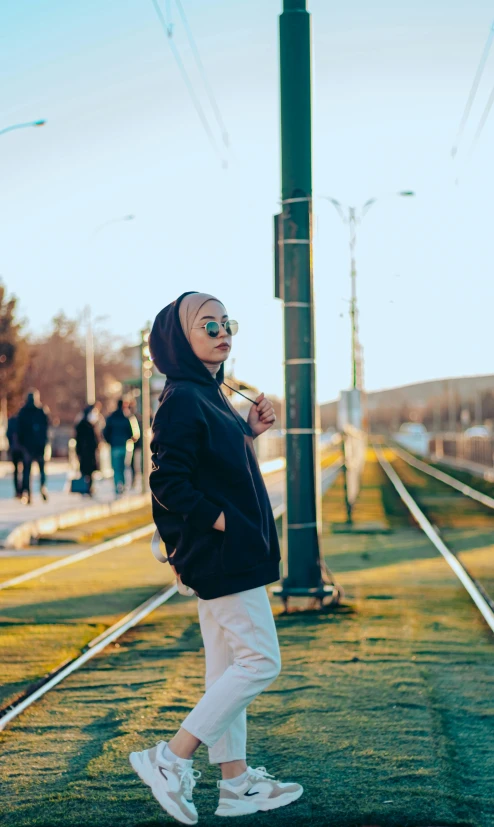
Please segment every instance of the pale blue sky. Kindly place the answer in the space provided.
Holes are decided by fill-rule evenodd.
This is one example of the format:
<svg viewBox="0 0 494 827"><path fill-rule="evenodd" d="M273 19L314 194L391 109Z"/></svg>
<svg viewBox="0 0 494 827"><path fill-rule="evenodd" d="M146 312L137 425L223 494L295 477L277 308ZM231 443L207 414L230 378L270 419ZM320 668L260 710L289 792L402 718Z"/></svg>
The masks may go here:
<svg viewBox="0 0 494 827"><path fill-rule="evenodd" d="M0 11L0 67L4 80L0 97L0 125L46 117L47 126L0 136L0 273L10 290L17 292L32 331L42 330L59 308L75 315L87 302L115 333L131 339L148 319L183 290L196 289L216 293L242 326L234 345L237 375L274 394L282 391L281 309L272 288L272 215L277 209L280 185L277 18L282 0L182 0L232 139L229 171L223 171L200 127L150 0L87 0L80 2L17 0ZM406 188L418 191L415 199L385 198L373 207L359 231L357 267L366 384L369 390L447 375L492 372L492 213L494 112L470 161L466 155L494 79L493 49L456 165L448 154L494 14L488 0L335 3L331 0L311 0L314 62L314 193L357 204L373 196ZM315 278L317 309L318 395L321 401L335 397L350 381L347 230L329 204L315 199ZM175 40L206 103L176 11ZM96 226L127 213L136 213L135 222L110 225L94 236Z"/></svg>

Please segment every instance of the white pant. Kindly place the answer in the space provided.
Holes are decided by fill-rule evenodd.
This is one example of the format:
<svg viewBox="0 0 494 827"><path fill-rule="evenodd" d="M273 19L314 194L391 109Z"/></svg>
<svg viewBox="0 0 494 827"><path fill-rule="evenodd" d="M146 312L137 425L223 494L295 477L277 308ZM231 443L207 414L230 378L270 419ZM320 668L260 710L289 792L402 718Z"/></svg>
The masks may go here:
<svg viewBox="0 0 494 827"><path fill-rule="evenodd" d="M211 763L219 763L246 758L246 706L278 676L281 666L278 638L269 600L265 586L210 600L198 600L199 621L205 649L206 665L206 692L181 726L209 747L209 758Z"/></svg>

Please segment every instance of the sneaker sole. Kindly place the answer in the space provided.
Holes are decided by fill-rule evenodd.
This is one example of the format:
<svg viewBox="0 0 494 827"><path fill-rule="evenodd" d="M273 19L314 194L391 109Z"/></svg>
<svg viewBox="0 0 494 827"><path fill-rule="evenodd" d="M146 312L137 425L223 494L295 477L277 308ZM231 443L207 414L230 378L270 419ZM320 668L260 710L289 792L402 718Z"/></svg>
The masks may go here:
<svg viewBox="0 0 494 827"><path fill-rule="evenodd" d="M286 793L272 799L268 799L260 803L257 808L258 811L267 811L279 808L280 807L286 806L294 802L300 798L304 791L302 787L294 793Z"/></svg>
<svg viewBox="0 0 494 827"><path fill-rule="evenodd" d="M142 781L150 788L153 795L162 808L171 816L176 820L187 825L194 825L198 823L198 818L189 817L184 814L176 803L167 795L166 791L157 788L153 785L154 777L154 773L148 771L141 759L139 753L131 753L129 757L129 761L132 767Z"/></svg>
<svg viewBox="0 0 494 827"><path fill-rule="evenodd" d="M224 804L219 805L215 813L216 816L225 817L234 817L247 815L251 815L257 812L258 810L257 806L253 803L247 802L240 800L229 799Z"/></svg>
<svg viewBox="0 0 494 827"><path fill-rule="evenodd" d="M286 793L273 799L268 799L258 804L241 801L230 800L215 811L215 816L226 817L235 817L273 810L293 803L301 797L303 793L303 788L299 788L301 789L294 793Z"/></svg>

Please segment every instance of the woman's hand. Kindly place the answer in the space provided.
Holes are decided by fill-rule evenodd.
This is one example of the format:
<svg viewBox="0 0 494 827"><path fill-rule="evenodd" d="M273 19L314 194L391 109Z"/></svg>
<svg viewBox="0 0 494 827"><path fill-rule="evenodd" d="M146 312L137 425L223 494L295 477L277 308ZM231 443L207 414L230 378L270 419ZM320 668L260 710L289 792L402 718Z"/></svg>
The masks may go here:
<svg viewBox="0 0 494 827"><path fill-rule="evenodd" d="M276 422L276 417L272 403L261 394L256 398L257 405L253 404L250 410L247 421L255 436L258 436L268 430Z"/></svg>
<svg viewBox="0 0 494 827"><path fill-rule="evenodd" d="M221 513L217 519L213 526L213 529L215 529L219 531L225 531L225 517L224 512L221 512Z"/></svg>

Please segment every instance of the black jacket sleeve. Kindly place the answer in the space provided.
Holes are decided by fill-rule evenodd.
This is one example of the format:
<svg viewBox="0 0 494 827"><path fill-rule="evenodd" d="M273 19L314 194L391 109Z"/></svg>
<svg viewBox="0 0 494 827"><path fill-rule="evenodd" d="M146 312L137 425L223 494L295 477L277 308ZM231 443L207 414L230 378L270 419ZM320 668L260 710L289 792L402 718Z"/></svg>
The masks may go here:
<svg viewBox="0 0 494 827"><path fill-rule="evenodd" d="M105 441L111 446L112 434L112 430L111 415L108 419L102 432L102 435Z"/></svg>
<svg viewBox="0 0 494 827"><path fill-rule="evenodd" d="M223 509L206 498L204 493L195 488L192 482L192 477L199 460L202 427L204 427L196 399L191 395L174 391L163 402L156 415L153 425L153 436L151 445L152 457L152 470L150 476L150 486L155 503L168 512L179 514L200 530L206 530L212 527L221 513Z"/></svg>

